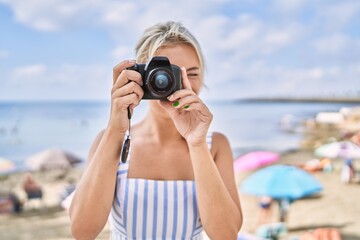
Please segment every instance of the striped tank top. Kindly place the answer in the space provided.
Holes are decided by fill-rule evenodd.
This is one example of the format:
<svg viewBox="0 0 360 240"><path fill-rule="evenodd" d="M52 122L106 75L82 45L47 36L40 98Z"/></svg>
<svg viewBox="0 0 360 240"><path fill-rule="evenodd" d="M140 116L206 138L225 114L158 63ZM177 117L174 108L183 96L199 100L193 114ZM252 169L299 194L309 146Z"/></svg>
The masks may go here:
<svg viewBox="0 0 360 240"><path fill-rule="evenodd" d="M111 239L119 240L136 239L192 239L194 240L203 239L203 228L200 220L195 189L195 181L185 180L153 180L134 178L127 178L127 175L131 157L131 151L129 151L128 161L124 164L120 162L117 173L117 181L113 204L109 218L111 233ZM211 147L212 133L207 134L207 141L209 148Z"/></svg>

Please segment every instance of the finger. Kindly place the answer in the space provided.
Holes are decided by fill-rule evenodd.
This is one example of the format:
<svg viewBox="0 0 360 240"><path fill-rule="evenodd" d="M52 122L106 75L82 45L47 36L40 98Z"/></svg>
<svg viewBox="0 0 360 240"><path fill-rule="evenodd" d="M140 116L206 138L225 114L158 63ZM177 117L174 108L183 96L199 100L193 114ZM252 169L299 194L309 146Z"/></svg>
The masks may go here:
<svg viewBox="0 0 360 240"><path fill-rule="evenodd" d="M186 109L189 108L190 105L194 103L201 103L201 102L200 98L195 95L190 95L173 102L173 107L178 109L182 108Z"/></svg>
<svg viewBox="0 0 360 240"><path fill-rule="evenodd" d="M116 98L121 97L128 95L132 93L135 93L139 98L140 99L143 97L144 93L143 89L135 82L131 82L120 88L116 89L112 94L112 98Z"/></svg>
<svg viewBox="0 0 360 240"><path fill-rule="evenodd" d="M208 108L205 107L204 109L204 104L200 102L196 102L188 104L181 108L183 110L188 111L192 111L196 110L199 111L203 111L203 110Z"/></svg>
<svg viewBox="0 0 360 240"><path fill-rule="evenodd" d="M196 102L185 106L182 108L181 109L183 111L189 112L194 111L198 112L199 113L198 117L201 119L207 119L210 121L213 119L212 114L208 108L204 103L200 102ZM176 110L180 111L180 109L176 109Z"/></svg>
<svg viewBox="0 0 360 240"><path fill-rule="evenodd" d="M174 101L182 98L189 95L195 95L195 94L192 90L188 89L183 89L179 90L170 95L167 99L170 101Z"/></svg>
<svg viewBox="0 0 360 240"><path fill-rule="evenodd" d="M114 100L114 104L119 108L122 110L127 110L128 107L133 104L134 105L138 105L140 100L136 94L135 93L131 93L131 94L121 97L123 98L118 98Z"/></svg>
<svg viewBox="0 0 360 240"><path fill-rule="evenodd" d="M125 60L116 65L113 69L113 84L115 83L118 78L118 77L123 70L127 68L135 65L136 61L134 60Z"/></svg>
<svg viewBox="0 0 360 240"><path fill-rule="evenodd" d="M189 80L187 76L186 68L185 67L181 67L182 79L183 90L184 89L188 89L192 90L192 88Z"/></svg>
<svg viewBox="0 0 360 240"><path fill-rule="evenodd" d="M140 85L141 87L143 84L143 80L142 82L141 74L133 70L123 70L120 74L118 78L113 87L114 89L123 87L123 86L127 84L131 81L133 81Z"/></svg>

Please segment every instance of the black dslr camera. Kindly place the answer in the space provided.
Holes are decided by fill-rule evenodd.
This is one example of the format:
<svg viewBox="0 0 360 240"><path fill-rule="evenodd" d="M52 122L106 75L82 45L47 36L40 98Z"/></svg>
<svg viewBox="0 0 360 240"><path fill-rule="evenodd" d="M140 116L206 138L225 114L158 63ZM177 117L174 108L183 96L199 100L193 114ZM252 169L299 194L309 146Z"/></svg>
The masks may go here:
<svg viewBox="0 0 360 240"><path fill-rule="evenodd" d="M146 64L136 64L132 67L126 68L129 70L134 70L140 73L142 77L144 94L142 99L157 99L166 100L169 95L178 90L182 89L181 78L181 69L177 66L170 63L167 57L159 56L155 56Z"/></svg>

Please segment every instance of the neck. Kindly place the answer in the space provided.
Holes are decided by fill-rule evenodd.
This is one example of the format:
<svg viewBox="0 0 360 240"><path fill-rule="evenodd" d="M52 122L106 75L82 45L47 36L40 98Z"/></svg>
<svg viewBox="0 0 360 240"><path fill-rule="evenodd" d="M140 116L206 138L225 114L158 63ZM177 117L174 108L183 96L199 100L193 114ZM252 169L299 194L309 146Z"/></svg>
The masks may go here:
<svg viewBox="0 0 360 240"><path fill-rule="evenodd" d="M142 122L143 132L145 132L147 136L151 137L155 142L159 143L164 144L172 140L178 140L182 139L182 137L177 130L173 122L168 114L162 109L150 109L144 120Z"/></svg>

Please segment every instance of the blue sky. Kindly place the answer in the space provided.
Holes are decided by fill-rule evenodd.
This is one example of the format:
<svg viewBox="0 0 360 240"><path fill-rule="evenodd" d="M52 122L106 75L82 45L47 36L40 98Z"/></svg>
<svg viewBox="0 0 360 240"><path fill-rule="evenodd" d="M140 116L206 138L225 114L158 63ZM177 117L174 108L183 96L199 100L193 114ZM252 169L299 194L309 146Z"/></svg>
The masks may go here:
<svg viewBox="0 0 360 240"><path fill-rule="evenodd" d="M203 90L202 97L208 99L231 99L249 97L274 96L305 96L360 95L360 0L275 0L271 1L249 0L178 1L136 0L127 1L101 0L0 0L0 100L108 100L111 87L112 67L121 60L134 58L134 45L144 29L158 22L169 20L182 21L199 40L205 54L207 66L205 81L208 88Z"/></svg>

